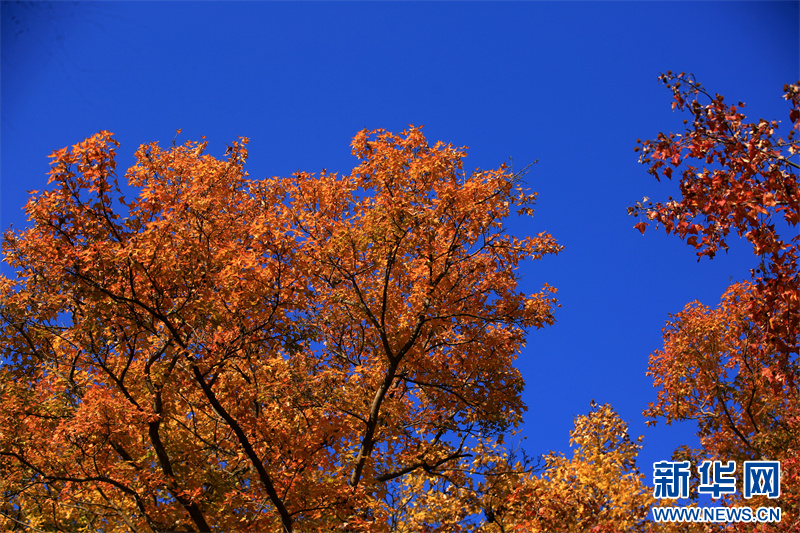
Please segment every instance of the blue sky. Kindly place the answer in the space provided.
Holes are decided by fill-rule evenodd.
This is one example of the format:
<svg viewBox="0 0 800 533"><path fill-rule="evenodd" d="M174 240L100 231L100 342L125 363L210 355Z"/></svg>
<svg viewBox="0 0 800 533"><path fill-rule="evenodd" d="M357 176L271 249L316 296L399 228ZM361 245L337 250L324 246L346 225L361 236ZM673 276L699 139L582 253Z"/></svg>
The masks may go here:
<svg viewBox="0 0 800 533"><path fill-rule="evenodd" d="M679 444L695 444L692 424L645 428L641 412L656 395L645 373L649 353L659 348L665 319L694 299L714 305L730 281L745 278L754 261L744 243L711 261L697 262L693 251L676 239L653 231L640 236L625 208L646 195L660 200L675 192L674 183L659 184L637 163L636 138L653 138L660 131L679 131L683 117L670 111L671 95L656 79L665 70L693 72L709 90L746 103L749 118L789 119L781 88L800 79L800 3L796 2L309 2L206 2L2 2L0 105L0 227L23 227L27 190L45 188L49 154L106 128L120 141L118 168L127 169L139 144L156 140L167 146L182 127L181 140L207 138L211 154L222 157L226 144L240 136L250 137L248 170L252 178L289 174L297 170L348 172L357 162L349 153L350 138L363 128L399 131L410 124L423 125L426 138L469 147L465 168L494 168L511 157L516 168L535 161L526 182L540 194L534 219L512 220L509 228L520 236L548 230L567 248L563 254L523 267L523 287L532 292L545 282L558 287L561 304L554 327L532 332L518 364L526 380L525 450L530 454L566 449L574 416L588 412L590 400L613 403L635 435L645 434L645 447L638 464L650 480L653 461L666 459Z"/></svg>

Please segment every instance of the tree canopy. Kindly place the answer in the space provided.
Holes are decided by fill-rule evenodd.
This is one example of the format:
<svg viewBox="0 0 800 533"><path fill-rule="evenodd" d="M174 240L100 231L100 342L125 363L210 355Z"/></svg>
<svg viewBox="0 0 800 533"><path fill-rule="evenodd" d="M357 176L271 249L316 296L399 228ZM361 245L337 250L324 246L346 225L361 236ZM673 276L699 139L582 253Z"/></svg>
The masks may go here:
<svg viewBox="0 0 800 533"><path fill-rule="evenodd" d="M205 153L206 143L187 142L165 150L154 143L141 146L125 177L136 198L126 198L116 179L116 142L108 131L53 153L48 191L33 191L26 207L30 227L5 233L3 251L17 278L0 277L0 332L5 363L0 369L0 484L4 497L1 520L3 529L91 530L390 531L417 520L421 527L452 529L483 511L474 498L487 491L483 476L508 456L497 445L521 420L523 379L513 365L529 330L554 323L555 289L545 284L530 295L519 290L517 268L522 261L558 253L561 248L547 232L523 239L507 234L503 221L513 212L529 213L535 196L521 187L521 175L507 167L467 173L461 168L465 151L440 143L429 145L418 127L399 134L361 131L352 141L352 152L361 162L349 175L297 173L287 178L249 179L245 169L247 138L233 142L222 160ZM447 520L424 514L453 492Z"/></svg>
<svg viewBox="0 0 800 533"><path fill-rule="evenodd" d="M722 95L710 95L691 75L667 73L660 78L673 93L673 108L691 113L691 124L683 134L659 134L656 139L640 142L641 160L656 178L680 175L680 197L663 202L638 203L628 211L647 218L635 226L643 232L652 222L686 241L700 257L713 257L719 249L727 250L731 231L747 240L757 258L749 279L732 283L715 309L694 301L670 319L664 330L664 348L651 355L648 375L653 376L659 397L644 413L652 421L697 420L701 449L682 448L675 456L698 466L704 460L735 461L739 465L748 460L781 461L781 496L777 501L763 497L743 500L741 492L726 499L750 507L781 506L782 523L758 526L760 531L791 531L800 526L800 368L798 358L800 347L800 274L797 260L800 247L800 185L797 172L800 166L792 160L800 151L797 133L800 128L800 84L784 86L785 98L789 103L789 131L785 139L777 136L778 120L746 122L742 103L727 105Z"/></svg>

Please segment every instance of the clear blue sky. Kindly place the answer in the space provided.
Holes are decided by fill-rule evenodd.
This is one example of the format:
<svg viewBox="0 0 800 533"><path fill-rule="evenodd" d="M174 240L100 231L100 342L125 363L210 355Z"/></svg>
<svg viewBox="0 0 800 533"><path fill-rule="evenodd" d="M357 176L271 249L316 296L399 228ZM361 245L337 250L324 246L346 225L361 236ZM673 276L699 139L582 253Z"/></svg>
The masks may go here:
<svg viewBox="0 0 800 533"><path fill-rule="evenodd" d="M697 264L693 251L674 238L653 231L640 236L625 208L646 195L661 200L676 190L673 184L657 184L636 161L635 141L680 128L683 117L670 112L670 93L655 80L665 70L693 72L709 90L748 103L748 117L789 120L781 86L800 79L799 2L576 2L448 3L88 2L30 3L3 2L0 95L0 227L23 227L27 190L45 188L49 154L106 128L120 141L118 168L128 168L138 144L156 140L167 146L181 127L183 141L207 136L211 154L222 157L227 143L241 135L250 138L248 171L252 177L287 175L296 170L348 172L356 163L349 153L350 138L363 127L399 131L409 124L424 125L427 138L469 147L466 168L494 168L511 157L517 167L539 160L528 176L528 184L540 193L535 218L513 221L510 229L520 235L549 231L567 248L562 255L525 266L523 284L530 293L545 282L558 287L561 304L554 327L533 332L518 363L526 379L525 449L531 454L566 449L574 416L588 411L590 399L614 404L635 435L644 434L646 446L638 463L650 482L653 461L668 458L675 446L695 443L692 424L645 429L641 412L656 395L645 373L649 353L660 347L664 320L694 299L714 305L730 281L746 277L753 261L745 246L733 246L729 254Z"/></svg>

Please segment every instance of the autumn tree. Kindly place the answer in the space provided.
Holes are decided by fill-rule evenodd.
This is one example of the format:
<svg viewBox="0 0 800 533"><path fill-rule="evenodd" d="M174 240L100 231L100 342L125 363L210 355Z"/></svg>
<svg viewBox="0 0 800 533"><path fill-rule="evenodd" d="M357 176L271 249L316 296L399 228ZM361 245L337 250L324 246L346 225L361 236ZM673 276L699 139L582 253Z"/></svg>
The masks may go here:
<svg viewBox="0 0 800 533"><path fill-rule="evenodd" d="M521 477L504 503L505 515L498 516L498 531L515 531L528 533L567 532L622 533L650 531L646 516L654 502L651 489L644 484L644 474L640 473L635 463L643 438L631 439L626 424L609 404L598 405L592 401L590 413L576 417L574 429L570 432L570 444L573 448L572 458L555 452L545 456L545 466L541 472Z"/></svg>
<svg viewBox="0 0 800 533"><path fill-rule="evenodd" d="M568 532L627 533L651 531L647 515L654 501L651 488L642 483L644 476L635 465L642 438L632 439L628 433L627 425L609 404L599 405L592 402L590 413L576 417L570 440L573 451L571 458L553 451L536 462L525 455L519 444L506 446L495 442L483 447L472 460L462 462L462 472L483 472L479 478L467 477L457 484L441 476L417 476L418 484L409 486L415 494L414 510L397 530L409 533L434 530L431 526L436 523L441 531L467 531L477 533L531 533ZM470 514L484 517L483 521L474 521L465 528L464 517ZM438 486L440 490L429 490L425 482Z"/></svg>
<svg viewBox="0 0 800 533"><path fill-rule="evenodd" d="M645 413L652 420L697 420L701 449L682 448L675 453L678 460L690 460L694 468L705 460L736 461L739 492L727 501L756 508L780 506L783 512L782 521L777 531L789 531L792 524L797 525L799 505L798 452L800 445L800 404L797 394L778 385L772 370L779 363L780 353L758 349L759 333L747 313L746 303L752 296L752 283L743 282L732 285L722 297L720 304L713 309L695 301L672 317L664 331L664 348L651 355L649 370L658 391L658 399ZM776 501L763 496L742 500L742 484L741 471L744 461L779 460L781 464L781 498Z"/></svg>
<svg viewBox="0 0 800 533"><path fill-rule="evenodd" d="M797 262L800 239L796 227L800 219L800 188L797 172L800 167L793 159L800 149L796 135L800 127L800 86L784 86L785 98L789 103L790 130L785 139L777 136L778 122L765 120L748 123L742 109L745 104L727 105L721 95L710 95L692 76L668 73L660 78L673 93L673 108L690 113L685 134L659 134L656 139L640 142L641 161L656 178L678 176L681 197L661 203L638 203L628 211L646 218L635 226L643 232L649 224L661 225L694 248L698 257L713 257L720 250L726 250L732 233L745 238L757 258L749 280L732 283L715 309L693 302L669 321L664 331L664 348L651 356L649 371L658 390L658 400L644 413L653 420L697 420L702 450L683 449L677 453L696 464L704 460L735 460L739 466L744 460L780 460L782 469L781 498L777 501L746 500L746 505L780 505L784 514L779 531L800 527L800 368L797 361L800 348L800 275Z"/></svg>
<svg viewBox="0 0 800 533"><path fill-rule="evenodd" d="M554 289L546 285L530 295L519 290L517 268L522 261L557 253L561 248L547 232L521 239L505 233L504 221L512 212L529 213L534 196L521 188L521 175L506 167L466 173L461 166L465 151L440 143L430 146L417 127L396 135L382 131L358 133L351 146L361 163L348 175L299 173L287 178L249 179L245 170L247 138L233 143L222 160L205 153L206 144L189 142L166 149L154 143L139 147L124 190L118 186L114 157L118 144L107 131L53 153L48 191L31 191L26 229L4 233L3 252L16 277L0 277L0 330L4 363L0 369L0 528L63 531L397 531L415 520L429 530L463 531L485 519L485 509L467 501L494 489L484 476L505 459L500 437L518 424L525 408L520 396L524 381L513 365L529 330L553 323ZM429 516L438 500L444 521Z"/></svg>
<svg viewBox="0 0 800 533"><path fill-rule="evenodd" d="M642 142L640 162L648 166L648 172L657 178L672 177L673 169L679 170L680 200L645 205L641 202L628 210L632 215L645 214L648 220L663 225L667 232L676 234L695 249L698 257L714 257L718 250L727 250L731 231L747 239L758 259L757 267L752 270L754 297L747 305L749 314L757 326L763 345L772 347L782 354L783 366L788 366L790 356L796 356L800 350L800 276L797 263L800 234L794 229L800 221L800 189L797 172L800 166L790 159L800 151L796 130L800 130L800 85L785 85L785 98L791 105L789 116L791 127L786 139L775 136L779 122L763 120L748 124L742 111L744 103L728 106L721 95L712 96L690 76L667 73L660 78L673 92L673 107L692 114L692 124L683 135L659 133L656 139ZM643 221L635 225L643 232L649 222ZM790 237L782 237L781 231L786 231ZM705 104L700 103L703 96L709 101Z"/></svg>

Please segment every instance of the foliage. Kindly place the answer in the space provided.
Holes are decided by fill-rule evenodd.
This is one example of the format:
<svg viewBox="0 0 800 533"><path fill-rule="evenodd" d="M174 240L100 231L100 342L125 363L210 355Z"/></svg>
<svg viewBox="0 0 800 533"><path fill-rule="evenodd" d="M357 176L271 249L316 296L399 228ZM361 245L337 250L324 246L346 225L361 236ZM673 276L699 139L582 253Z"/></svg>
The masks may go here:
<svg viewBox="0 0 800 533"><path fill-rule="evenodd" d="M692 126L683 135L661 134L654 140L641 142L641 160L655 177L671 177L673 169L680 169L680 199L646 206L641 202L628 210L632 214L645 213L647 219L663 225L668 233L675 233L696 249L698 256L713 257L718 249L727 249L726 241L732 229L749 241L761 264L751 271L752 280L731 284L715 309L693 302L671 319L664 330L664 348L651 356L649 369L659 398L645 413L652 421L697 420L701 450L681 449L676 454L698 466L703 460L735 460L740 469L744 460L781 460L781 498L741 500L741 492L727 500L752 507L781 506L783 514L781 532L800 526L800 372L797 355L800 344L800 278L797 261L800 239L795 228L800 219L800 190L795 163L789 160L800 150L794 131L800 129L799 86L787 84L784 97L791 103L790 117L793 127L786 140L775 137L777 121L744 122L743 103L729 107L721 96L711 97L691 76L666 74L660 78L674 93L673 109L689 110L693 117ZM649 222L641 222L636 225L643 233ZM710 101L705 105L697 101L703 96ZM694 161L708 165L699 170ZM759 531L774 527L761 525ZM780 236L786 230L791 238Z"/></svg>
<svg viewBox="0 0 800 533"><path fill-rule="evenodd" d="M797 263L800 234L793 229L800 221L800 186L796 172L800 166L789 159L800 151L800 142L794 137L800 128L800 85L786 85L784 98L792 104L789 116L792 127L785 140L776 136L778 122L761 119L756 123L746 123L742 104L728 106L721 95L711 96L690 76L667 73L660 78L672 91L674 96L673 109L688 110L693 116L691 128L682 135L660 133L655 140L640 141L642 153L640 160L658 180L662 175L671 178L673 169L680 169L680 199L644 206L641 202L628 210L632 214L645 213L649 220L662 224L668 233L674 233L696 249L698 256L713 257L719 249L727 250L727 240L731 230L748 239L760 261L758 268L751 271L754 279L754 298L747 302L748 313L757 326L761 344L771 346L782 354L782 361L786 366L790 355L800 352L800 276ZM788 230L791 237L786 239L780 235L781 229ZM635 226L643 232L648 223L640 222ZM705 95L710 102L704 105L698 100Z"/></svg>
<svg viewBox="0 0 800 533"><path fill-rule="evenodd" d="M654 500L651 489L643 484L643 475L636 468L635 461L641 446L641 436L635 442L630 439L626 425L609 404L599 405L592 402L590 413L576 418L570 442L574 450L571 459L555 452L544 456L544 466L532 466L523 454L494 445L486 447L475 455L475 462L463 462L463 472L475 472L476 462L484 468L483 479L476 483L468 478L463 483L453 483L441 477L427 476L427 482L439 484L442 490L431 491L421 482L410 489L423 497L415 498L417 506L398 530L410 533L422 531L464 531L488 533L586 532L603 533L621 533L650 531L646 518ZM463 519L467 514L482 515L486 520L464 527Z"/></svg>
<svg viewBox="0 0 800 533"><path fill-rule="evenodd" d="M689 460L696 466L707 460L736 461L739 492L728 502L751 507L781 507L783 514L781 529L797 521L800 504L799 454L800 442L800 401L797 390L789 391L777 385L771 370L777 364L780 354L757 349L757 333L747 314L746 301L752 297L752 283L734 283L724 294L718 307L712 309L695 301L671 319L664 331L664 348L651 356L648 374L654 377L654 384L658 391L658 399L645 413L653 421L660 418L670 422L678 420L696 420L702 448L698 450L685 448L677 452L681 460ZM745 500L741 499L742 478L741 469L744 461L777 460L781 462L781 498L773 501L761 496Z"/></svg>
<svg viewBox="0 0 800 533"><path fill-rule="evenodd" d="M528 476L518 486L508 499L507 506L516 510L511 530L532 533L549 531L611 533L648 531L646 517L654 501L651 489L643 484L644 475L636 469L635 460L641 447L642 436L633 442L628 435L627 426L609 404L599 405L592 402L590 414L576 417L574 430L570 434L570 444L575 449L571 458L551 452L546 458L546 467L540 476Z"/></svg>
<svg viewBox="0 0 800 533"><path fill-rule="evenodd" d="M519 396L524 382L513 364L529 329L553 323L554 289L546 285L533 295L518 290L518 264L559 252L560 247L548 233L522 239L507 235L502 224L514 208L528 214L535 196L520 188L520 176L506 167L466 174L461 167L464 151L439 143L430 147L417 127L399 134L363 131L354 138L351 149L361 162L349 175L298 173L290 177L250 180L245 171L247 138L233 143L222 160L205 154L205 142L163 149L154 143L142 146L125 178L138 197L128 201L117 184L115 165L117 143L107 131L53 154L49 191L33 191L27 207L29 229L6 232L2 249L17 278L0 277L0 327L4 364L0 369L0 477L2 529L83 530L390 531L418 522L421 530L468 530L484 513L476 498L502 494L487 476L512 458L500 448L501 436L518 424L525 407ZM517 476L526 473L524 464L512 463Z"/></svg>

